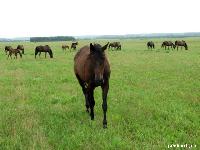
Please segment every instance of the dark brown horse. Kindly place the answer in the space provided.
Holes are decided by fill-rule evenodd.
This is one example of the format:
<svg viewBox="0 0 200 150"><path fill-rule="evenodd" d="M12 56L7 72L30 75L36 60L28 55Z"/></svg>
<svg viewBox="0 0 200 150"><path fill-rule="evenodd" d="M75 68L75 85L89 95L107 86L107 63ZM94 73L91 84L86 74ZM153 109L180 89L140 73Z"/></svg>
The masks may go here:
<svg viewBox="0 0 200 150"><path fill-rule="evenodd" d="M76 46L78 45L78 42L72 42L71 47L71 49L76 50Z"/></svg>
<svg viewBox="0 0 200 150"><path fill-rule="evenodd" d="M24 54L24 46L22 45L18 45L17 48L18 49L22 51L22 54Z"/></svg>
<svg viewBox="0 0 200 150"><path fill-rule="evenodd" d="M51 49L48 45L44 45L46 46L37 46L35 49L35 59L36 57L36 56L39 52L39 57L41 54L41 52L45 52L45 59L46 57L46 53L49 53L51 59L52 57L53 59L53 53Z"/></svg>
<svg viewBox="0 0 200 150"><path fill-rule="evenodd" d="M13 49L11 46L5 46L5 52L7 56L7 52L8 52Z"/></svg>
<svg viewBox="0 0 200 150"><path fill-rule="evenodd" d="M17 54L19 54L20 56L20 58L22 58L22 54L21 54L20 49L15 49L11 48L9 51L7 59L10 57L12 60L12 56L14 53L15 57L13 57L17 59Z"/></svg>
<svg viewBox="0 0 200 150"><path fill-rule="evenodd" d="M69 49L69 46L67 45L62 45L63 52L65 50L66 52L66 49Z"/></svg>
<svg viewBox="0 0 200 150"><path fill-rule="evenodd" d="M177 48L177 52L178 51L178 47L181 46L181 50L183 46L185 49L186 50L188 50L188 47L185 41L181 40L183 41L175 41L175 44Z"/></svg>
<svg viewBox="0 0 200 150"><path fill-rule="evenodd" d="M147 48L152 50L153 48L154 50L155 46L154 42L150 41L148 42L147 43Z"/></svg>
<svg viewBox="0 0 200 150"><path fill-rule="evenodd" d="M174 47L176 47L174 43L170 41L164 41L161 46L161 48L165 48L166 51L166 47L168 47L168 51L170 46L172 50L176 48Z"/></svg>
<svg viewBox="0 0 200 150"><path fill-rule="evenodd" d="M86 46L81 48L77 53L74 58L74 71L77 78L82 88L83 93L85 97L85 99L86 111L89 112L89 108L90 108L90 112L91 120L94 120L94 108L95 104L94 95L93 95L95 87L100 86L101 86L102 90L102 94L103 102L102 107L104 115L103 123L103 127L106 128L107 126L106 111L107 113L107 95L109 88L109 79L111 71L110 70L110 66L107 58L104 51L107 49L108 44L102 47L102 46L98 44L94 44L90 43L90 46Z"/></svg>
<svg viewBox="0 0 200 150"><path fill-rule="evenodd" d="M121 46L120 42L114 42L110 43L108 47L109 49L112 48L116 49L117 50L121 50Z"/></svg>

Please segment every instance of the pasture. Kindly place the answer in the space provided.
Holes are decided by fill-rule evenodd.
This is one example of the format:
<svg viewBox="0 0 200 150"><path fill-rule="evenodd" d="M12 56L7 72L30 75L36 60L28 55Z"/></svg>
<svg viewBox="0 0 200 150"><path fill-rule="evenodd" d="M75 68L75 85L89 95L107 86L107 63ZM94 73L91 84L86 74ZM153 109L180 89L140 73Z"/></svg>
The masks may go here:
<svg viewBox="0 0 200 150"><path fill-rule="evenodd" d="M200 38L187 38L183 39L188 43L189 50L181 50L177 51L165 50L160 48L161 44L165 39L149 39L155 42L155 50L148 50L146 46L148 39L121 40L122 50L118 51L107 50L107 55L109 59L111 67L110 88L108 95L108 110L107 114L108 128L104 130L102 126L103 112L102 107L101 88L96 88L95 93L95 118L93 122L85 111L85 106L84 97L73 70L73 59L76 52L63 52L61 46L66 42L34 43L27 42L21 43L0 43L0 149L4 150L19 149L95 149L168 149L168 144L193 144L199 147L200 135ZM5 45L10 45L15 47L19 44L23 44L25 49L25 54L22 59L8 59L4 52ZM34 59L34 50L35 46L49 44L54 52L54 58L50 59L48 53L46 60L43 53L40 58ZM78 49L91 41L81 40L77 49ZM103 44L110 40L94 41ZM174 41L177 39L170 39Z"/></svg>

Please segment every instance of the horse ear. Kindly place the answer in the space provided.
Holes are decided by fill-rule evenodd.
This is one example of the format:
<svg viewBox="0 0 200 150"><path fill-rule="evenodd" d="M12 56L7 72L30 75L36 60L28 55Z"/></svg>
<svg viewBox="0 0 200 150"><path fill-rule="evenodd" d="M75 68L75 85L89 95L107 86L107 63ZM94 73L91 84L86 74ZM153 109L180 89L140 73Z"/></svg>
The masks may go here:
<svg viewBox="0 0 200 150"><path fill-rule="evenodd" d="M92 43L90 43L90 52L94 52L95 49Z"/></svg>
<svg viewBox="0 0 200 150"><path fill-rule="evenodd" d="M102 47L102 51L105 51L107 49L109 42L107 44Z"/></svg>

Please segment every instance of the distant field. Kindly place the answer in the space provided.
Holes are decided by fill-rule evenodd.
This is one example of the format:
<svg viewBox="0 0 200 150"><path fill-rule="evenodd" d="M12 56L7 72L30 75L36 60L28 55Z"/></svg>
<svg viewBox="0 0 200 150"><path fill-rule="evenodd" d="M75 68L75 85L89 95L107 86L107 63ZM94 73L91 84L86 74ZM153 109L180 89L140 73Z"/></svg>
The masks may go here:
<svg viewBox="0 0 200 150"><path fill-rule="evenodd" d="M102 109L101 88L95 89L95 120L91 121L85 110L84 98L80 87L74 75L73 68L73 58L76 52L62 52L61 45L66 42L36 43L0 43L0 149L4 150L17 149L25 150L28 149L46 149L50 150L59 149L92 149L96 150L101 149L164 149L168 149L168 144L189 144L196 145L198 150L200 146L200 45L200 38L188 38L184 39L188 44L189 51L181 50L178 51L164 50L160 48L161 42L166 39L150 39L155 42L156 49L151 51L146 48L147 39L127 40L122 40L122 51L106 51L111 65L110 89L108 96L108 129L103 129L102 126L103 113ZM25 45L25 54L22 59L12 60L8 60L4 52L4 45L10 45L15 47L19 44ZM53 48L54 58L50 59L48 55L46 60L43 53L40 58L34 59L34 50L35 46L48 44ZM84 41L79 42L78 48L79 48L94 41ZM109 40L95 41L104 44ZM167 39L174 41L176 39Z"/></svg>

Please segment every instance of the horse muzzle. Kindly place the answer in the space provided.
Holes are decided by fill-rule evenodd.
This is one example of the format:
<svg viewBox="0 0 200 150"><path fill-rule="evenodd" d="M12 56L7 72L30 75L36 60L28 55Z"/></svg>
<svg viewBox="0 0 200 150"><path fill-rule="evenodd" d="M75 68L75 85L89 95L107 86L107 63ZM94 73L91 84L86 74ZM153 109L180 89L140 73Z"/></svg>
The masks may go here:
<svg viewBox="0 0 200 150"><path fill-rule="evenodd" d="M102 80L95 80L95 86L101 86L104 82L103 78Z"/></svg>

